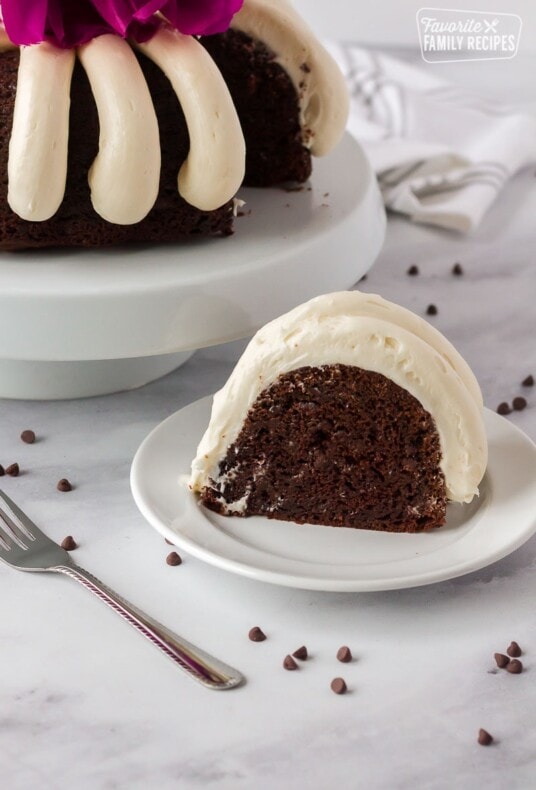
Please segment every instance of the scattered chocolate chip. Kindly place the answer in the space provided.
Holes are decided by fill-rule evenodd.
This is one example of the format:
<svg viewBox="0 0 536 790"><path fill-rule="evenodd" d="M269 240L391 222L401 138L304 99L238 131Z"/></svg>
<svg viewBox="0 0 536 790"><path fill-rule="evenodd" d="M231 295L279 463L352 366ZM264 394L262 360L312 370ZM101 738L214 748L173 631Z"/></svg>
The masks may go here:
<svg viewBox="0 0 536 790"><path fill-rule="evenodd" d="M296 658L303 661L307 659L308 657L308 653L307 648L306 646L302 646L298 648L298 649L294 651L292 655Z"/></svg>
<svg viewBox="0 0 536 790"><path fill-rule="evenodd" d="M68 492L72 491L72 485L68 479L64 478L63 478L58 481L58 482L56 487L58 491L63 492Z"/></svg>
<svg viewBox="0 0 536 790"><path fill-rule="evenodd" d="M522 386L529 387L535 386L534 385L534 379L533 375L528 375L522 382Z"/></svg>
<svg viewBox="0 0 536 790"><path fill-rule="evenodd" d="M347 646L343 646L338 649L336 656L337 660L343 663L347 663L351 662L352 658L351 649Z"/></svg>
<svg viewBox="0 0 536 790"><path fill-rule="evenodd" d="M460 263L458 262L456 263L455 263L452 269L452 271L453 275L457 276L461 276L464 272L462 267Z"/></svg>
<svg viewBox="0 0 536 790"><path fill-rule="evenodd" d="M291 671L298 669L298 666L295 660L289 655L287 655L283 661L283 665L284 669Z"/></svg>
<svg viewBox="0 0 536 790"><path fill-rule="evenodd" d="M485 746L489 745L493 742L493 738L491 734L485 730L481 728L478 735L478 743Z"/></svg>
<svg viewBox="0 0 536 790"><path fill-rule="evenodd" d="M182 564L182 559L178 553L174 551L168 554L166 558L166 563L171 566L177 566L181 564Z"/></svg>
<svg viewBox="0 0 536 790"><path fill-rule="evenodd" d="M415 265L412 265L408 268L407 273L410 276L415 276L419 274L419 270L418 266L414 264Z"/></svg>
<svg viewBox="0 0 536 790"><path fill-rule="evenodd" d="M503 415L507 415L511 413L511 409L510 405L506 402L501 402L498 406L496 410L498 414Z"/></svg>
<svg viewBox="0 0 536 790"><path fill-rule="evenodd" d="M330 685L333 692L337 694L344 694L347 690L347 686L343 678L338 677L333 679Z"/></svg>
<svg viewBox="0 0 536 790"><path fill-rule="evenodd" d="M519 674L523 671L523 667L522 662L515 658L512 658L505 667L507 671L512 674Z"/></svg>
<svg viewBox="0 0 536 790"><path fill-rule="evenodd" d="M512 405L514 410L520 411L525 409L527 405L527 402L525 398L521 396L520 396L513 398Z"/></svg>
<svg viewBox="0 0 536 790"><path fill-rule="evenodd" d="M522 651L519 645L516 641L512 641L506 651L508 655L513 658L517 658L522 655Z"/></svg>
<svg viewBox="0 0 536 790"><path fill-rule="evenodd" d="M6 467L5 472L7 475L15 477L19 475L20 471L19 464L17 463L13 463Z"/></svg>
<svg viewBox="0 0 536 790"><path fill-rule="evenodd" d="M426 310L426 314L429 315L437 315L438 311L437 306L433 304L429 304Z"/></svg>
<svg viewBox="0 0 536 790"><path fill-rule="evenodd" d="M36 436L34 431L29 429L25 429L27 430L23 430L20 436L21 439L24 443L31 444L35 442Z"/></svg>
<svg viewBox="0 0 536 790"><path fill-rule="evenodd" d="M496 663L499 668L505 668L509 662L509 660L508 656L500 653L495 653L494 656Z"/></svg>
<svg viewBox="0 0 536 790"><path fill-rule="evenodd" d="M260 627L256 626L250 629L248 636L250 640L256 642L261 642L266 640L266 636Z"/></svg>
<svg viewBox="0 0 536 790"><path fill-rule="evenodd" d="M77 548L77 544L71 535L67 535L62 541L60 545L63 549L67 551L71 551Z"/></svg>
<svg viewBox="0 0 536 790"><path fill-rule="evenodd" d="M5 475L5 471L4 467L0 464L0 476L4 476Z"/></svg>

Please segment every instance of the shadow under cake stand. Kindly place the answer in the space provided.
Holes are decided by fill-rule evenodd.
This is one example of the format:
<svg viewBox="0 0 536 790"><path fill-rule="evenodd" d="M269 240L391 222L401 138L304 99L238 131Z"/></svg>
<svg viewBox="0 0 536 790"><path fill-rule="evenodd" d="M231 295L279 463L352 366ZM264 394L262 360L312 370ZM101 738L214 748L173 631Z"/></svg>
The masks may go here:
<svg viewBox="0 0 536 790"><path fill-rule="evenodd" d="M249 336L268 321L315 295L350 287L373 265L385 237L385 216L376 180L362 149L348 134L328 157L315 160L312 179L301 188L241 189L239 197L245 201L236 220L236 233L231 237L155 247L148 246L116 249L35 251L0 254L0 397L31 399L56 399L93 396L139 387L176 369L197 349Z"/></svg>

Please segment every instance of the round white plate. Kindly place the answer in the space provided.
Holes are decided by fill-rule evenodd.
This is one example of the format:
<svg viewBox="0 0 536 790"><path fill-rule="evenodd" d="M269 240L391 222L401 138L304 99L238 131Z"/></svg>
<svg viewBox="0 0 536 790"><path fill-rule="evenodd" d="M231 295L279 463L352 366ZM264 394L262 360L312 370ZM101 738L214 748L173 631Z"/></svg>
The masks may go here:
<svg viewBox="0 0 536 790"><path fill-rule="evenodd" d="M65 250L0 253L0 360L55 362L143 358L192 350L247 336L271 319L317 294L350 287L371 267L381 248L385 232L385 214L375 176L359 144L347 134L329 156L314 160L311 181L300 191L286 191L282 188L240 190L245 216L236 218L234 236L172 245L93 250ZM10 368L0 378L0 396L5 376L15 375Z"/></svg>
<svg viewBox="0 0 536 790"><path fill-rule="evenodd" d="M417 586L445 580L474 571L502 558L521 546L536 530L536 447L527 436L505 419L486 409L485 416L489 445L489 462L479 498L469 505L449 504L446 526L425 534L397 534L296 524L257 517L244 518L222 517L200 506L186 485L186 477L199 440L207 425L210 414L211 398L204 398L179 411L160 424L142 443L133 461L131 472L131 487L136 504L149 523L176 546L198 558L226 570L262 581L298 588L331 591L375 591Z"/></svg>

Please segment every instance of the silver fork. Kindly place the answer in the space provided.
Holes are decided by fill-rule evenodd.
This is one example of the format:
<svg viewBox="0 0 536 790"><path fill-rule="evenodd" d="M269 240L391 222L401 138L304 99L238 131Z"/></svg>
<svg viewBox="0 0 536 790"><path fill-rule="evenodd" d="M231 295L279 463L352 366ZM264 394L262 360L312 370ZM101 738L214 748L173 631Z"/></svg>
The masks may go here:
<svg viewBox="0 0 536 790"><path fill-rule="evenodd" d="M79 582L96 595L168 656L183 670L206 687L220 690L234 688L245 679L239 672L183 639L167 629L115 593L91 574L74 563L68 553L45 535L4 492L0 490L0 497L8 507L9 513L0 507L0 560L22 571L48 571L62 573Z"/></svg>

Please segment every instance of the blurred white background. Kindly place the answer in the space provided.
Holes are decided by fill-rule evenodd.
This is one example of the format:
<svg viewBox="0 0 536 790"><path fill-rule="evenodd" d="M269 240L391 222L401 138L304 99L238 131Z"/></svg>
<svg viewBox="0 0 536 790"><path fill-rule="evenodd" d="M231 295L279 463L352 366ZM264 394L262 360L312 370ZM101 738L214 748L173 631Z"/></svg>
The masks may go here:
<svg viewBox="0 0 536 790"><path fill-rule="evenodd" d="M421 7L429 7L510 13L517 13L523 19L523 28L520 45L520 50L536 49L536 0L439 0L376 0L364 3L357 0L292 0L293 4L309 22L316 32L328 38L333 38L358 41L372 45L395 45L418 46L416 14Z"/></svg>
<svg viewBox="0 0 536 790"><path fill-rule="evenodd" d="M522 30L518 54L512 60L490 61L475 61L468 63L454 63L422 64L423 68L433 70L437 75L470 88L486 92L503 102L519 102L536 109L536 0L438 0L375 0L365 3L354 0L292 0L293 4L305 18L316 33L323 39L354 41L369 47L387 50L405 59L410 59L410 53L419 51L416 14L420 8L429 7L519 14L522 20Z"/></svg>

